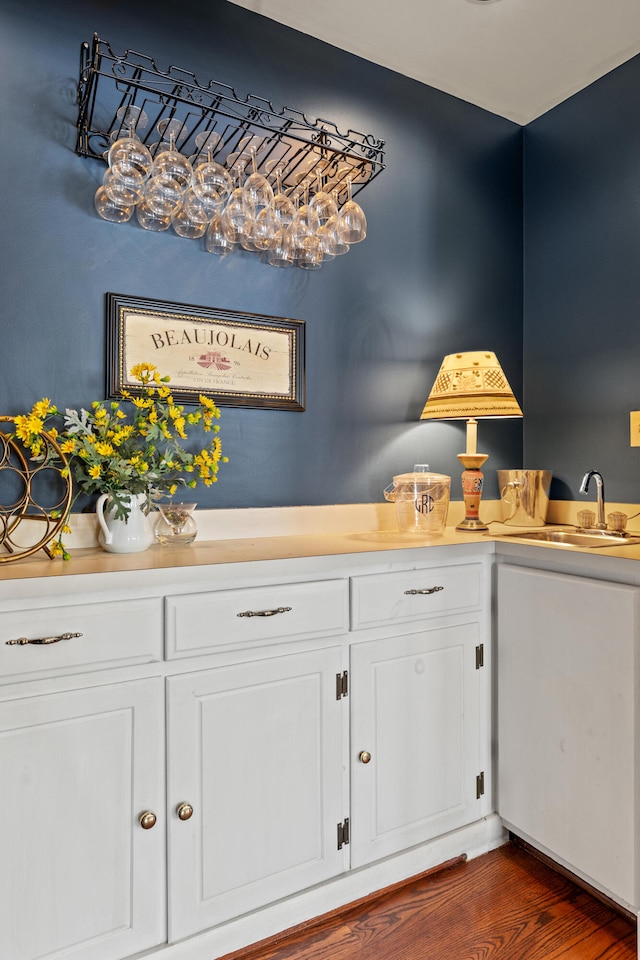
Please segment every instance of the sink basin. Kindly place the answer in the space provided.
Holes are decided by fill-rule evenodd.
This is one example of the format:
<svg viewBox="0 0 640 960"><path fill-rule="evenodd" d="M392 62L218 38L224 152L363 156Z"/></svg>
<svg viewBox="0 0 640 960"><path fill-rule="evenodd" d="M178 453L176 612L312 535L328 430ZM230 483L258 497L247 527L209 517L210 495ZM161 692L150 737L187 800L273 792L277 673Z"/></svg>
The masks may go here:
<svg viewBox="0 0 640 960"><path fill-rule="evenodd" d="M562 545L592 548L617 547L640 543L640 537L620 535L604 530L577 531L552 529L554 530L539 530L527 532L502 534L506 537L531 542L544 542Z"/></svg>

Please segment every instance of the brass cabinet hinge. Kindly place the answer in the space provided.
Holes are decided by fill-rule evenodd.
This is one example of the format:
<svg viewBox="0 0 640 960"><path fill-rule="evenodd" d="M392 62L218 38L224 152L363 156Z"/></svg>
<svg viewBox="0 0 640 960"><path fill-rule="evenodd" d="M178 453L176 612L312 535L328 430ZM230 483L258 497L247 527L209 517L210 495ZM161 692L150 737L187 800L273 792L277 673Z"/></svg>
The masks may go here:
<svg viewBox="0 0 640 960"><path fill-rule="evenodd" d="M348 697L348 671L345 671L341 674L336 674L336 699L339 700L344 697Z"/></svg>
<svg viewBox="0 0 640 960"><path fill-rule="evenodd" d="M349 845L350 835L350 823L349 818L346 818L343 823L337 823L337 849L340 850L345 845Z"/></svg>
<svg viewBox="0 0 640 960"><path fill-rule="evenodd" d="M476 669L481 669L484 665L484 644L482 643L477 645L475 649L475 665Z"/></svg>
<svg viewBox="0 0 640 960"><path fill-rule="evenodd" d="M480 799L480 797L484 795L485 789L485 775L483 770L476 777L476 799Z"/></svg>

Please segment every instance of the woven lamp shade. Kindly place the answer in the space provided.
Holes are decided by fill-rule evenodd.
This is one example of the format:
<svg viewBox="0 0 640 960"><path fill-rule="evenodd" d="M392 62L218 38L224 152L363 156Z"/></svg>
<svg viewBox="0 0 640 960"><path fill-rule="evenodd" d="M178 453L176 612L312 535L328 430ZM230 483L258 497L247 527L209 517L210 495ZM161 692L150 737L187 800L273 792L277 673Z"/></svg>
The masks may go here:
<svg viewBox="0 0 640 960"><path fill-rule="evenodd" d="M420 419L454 419L522 417L523 413L513 393L495 354L490 352L479 351L449 355L445 357L423 410Z"/></svg>

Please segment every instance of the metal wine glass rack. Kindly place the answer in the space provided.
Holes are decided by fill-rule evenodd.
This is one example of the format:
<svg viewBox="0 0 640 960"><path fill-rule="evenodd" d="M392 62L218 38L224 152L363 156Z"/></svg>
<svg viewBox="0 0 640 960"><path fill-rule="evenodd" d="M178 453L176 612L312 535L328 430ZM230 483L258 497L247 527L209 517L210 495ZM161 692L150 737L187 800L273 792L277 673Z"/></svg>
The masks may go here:
<svg viewBox="0 0 640 960"><path fill-rule="evenodd" d="M251 95L241 98L231 87L213 80L205 85L200 84L192 72L173 66L162 72L151 57L129 50L120 55L115 54L110 45L95 34L92 41L81 44L76 153L105 160L112 141L127 132L125 119L128 106L144 111L148 119L146 126L136 127L136 133L147 146L159 139L158 122L172 120L176 134L175 145L185 156L207 159L208 147L212 147L212 158L224 164L228 156L246 147L248 136L259 148L255 159L261 173L280 166L282 187L291 189L303 181L312 182L315 172L321 173L324 189L337 189L340 203L346 199L348 180L354 196L384 169L384 141L352 130L343 135L332 122L321 119L310 122L304 114L289 108L277 109L267 100ZM207 144L207 134L214 134Z"/></svg>

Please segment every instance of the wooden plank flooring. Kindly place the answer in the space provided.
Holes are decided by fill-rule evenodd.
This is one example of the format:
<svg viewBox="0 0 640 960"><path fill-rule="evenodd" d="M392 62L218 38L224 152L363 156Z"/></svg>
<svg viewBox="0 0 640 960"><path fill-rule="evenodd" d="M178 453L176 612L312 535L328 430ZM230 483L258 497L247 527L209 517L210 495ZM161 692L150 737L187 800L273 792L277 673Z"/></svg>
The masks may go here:
<svg viewBox="0 0 640 960"><path fill-rule="evenodd" d="M227 956L229 960L415 960L637 960L637 942L635 925L515 844L509 844L472 861L458 863L398 885L382 893L242 951Z"/></svg>

